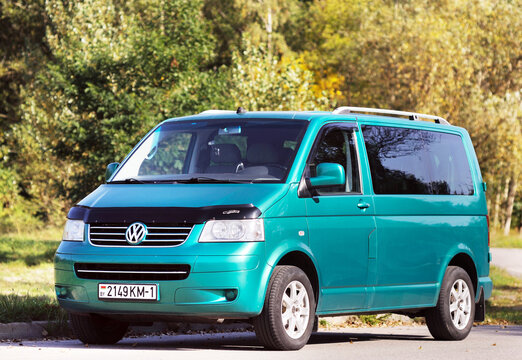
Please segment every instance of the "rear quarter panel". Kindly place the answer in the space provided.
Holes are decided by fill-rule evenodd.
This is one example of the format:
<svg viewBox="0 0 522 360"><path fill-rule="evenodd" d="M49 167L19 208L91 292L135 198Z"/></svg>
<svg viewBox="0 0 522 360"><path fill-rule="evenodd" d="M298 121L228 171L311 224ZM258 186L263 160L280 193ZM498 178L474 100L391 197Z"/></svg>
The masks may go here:
<svg viewBox="0 0 522 360"><path fill-rule="evenodd" d="M438 131L459 135L462 139L468 160L474 185L474 194L469 196L459 195L374 195L374 199L377 229L377 247L376 278L373 284L375 293L370 307L376 309L424 306L433 306L436 302L445 270L452 258L459 253L465 253L471 257L477 269L477 277L489 275L488 253L487 212L485 195L482 184L482 178L474 150L468 133L462 128L445 126L436 124L417 124L405 125L403 121L387 123L367 121L360 121L361 125L366 124L414 128Z"/></svg>

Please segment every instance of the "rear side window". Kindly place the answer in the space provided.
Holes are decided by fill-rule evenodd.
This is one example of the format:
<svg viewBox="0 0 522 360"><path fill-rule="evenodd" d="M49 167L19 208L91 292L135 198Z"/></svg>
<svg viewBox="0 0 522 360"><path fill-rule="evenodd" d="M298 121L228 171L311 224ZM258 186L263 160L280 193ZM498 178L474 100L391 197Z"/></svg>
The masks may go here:
<svg viewBox="0 0 522 360"><path fill-rule="evenodd" d="M424 130L364 125L362 129L370 165L374 194L414 194L437 195L473 195L474 191L470 168L461 137L457 135Z"/></svg>

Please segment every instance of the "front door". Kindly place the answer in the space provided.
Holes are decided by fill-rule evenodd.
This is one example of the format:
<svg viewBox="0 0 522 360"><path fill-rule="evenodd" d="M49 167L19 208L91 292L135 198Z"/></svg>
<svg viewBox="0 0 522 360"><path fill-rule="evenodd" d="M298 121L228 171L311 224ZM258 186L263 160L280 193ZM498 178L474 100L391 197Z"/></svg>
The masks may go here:
<svg viewBox="0 0 522 360"><path fill-rule="evenodd" d="M309 231L310 245L318 264L321 282L321 294L317 310L324 313L363 308L365 307L369 249L369 238L375 227L372 196L363 191L358 150L359 132L356 122L326 124L321 130L312 149L305 172L305 178L315 176L317 165L321 163L338 163L345 169L346 181L345 185L316 189L312 190L312 197L305 198Z"/></svg>

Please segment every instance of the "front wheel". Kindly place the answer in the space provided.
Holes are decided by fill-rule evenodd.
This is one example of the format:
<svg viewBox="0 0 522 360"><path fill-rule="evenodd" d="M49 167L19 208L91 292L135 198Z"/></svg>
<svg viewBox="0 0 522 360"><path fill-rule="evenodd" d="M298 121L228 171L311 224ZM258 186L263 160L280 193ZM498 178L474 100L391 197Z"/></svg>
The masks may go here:
<svg viewBox="0 0 522 360"><path fill-rule="evenodd" d="M297 350L303 347L308 341L312 332L315 318L315 299L312 287L308 278L302 270L294 266L276 266L269 283L262 313L254 319L254 326L257 337L266 348L282 350Z"/></svg>
<svg viewBox="0 0 522 360"><path fill-rule="evenodd" d="M69 316L71 325L74 333L78 338L81 341L86 344L114 344L123 338L128 328L128 324L126 323L93 314L89 315L78 315L70 312Z"/></svg>
<svg viewBox="0 0 522 360"><path fill-rule="evenodd" d="M472 327L475 313L475 297L473 285L469 276L465 270L456 266L449 266L445 273L438 301L436 307L428 310L426 314L426 323L430 332L435 339L440 340L461 340L467 337Z"/></svg>

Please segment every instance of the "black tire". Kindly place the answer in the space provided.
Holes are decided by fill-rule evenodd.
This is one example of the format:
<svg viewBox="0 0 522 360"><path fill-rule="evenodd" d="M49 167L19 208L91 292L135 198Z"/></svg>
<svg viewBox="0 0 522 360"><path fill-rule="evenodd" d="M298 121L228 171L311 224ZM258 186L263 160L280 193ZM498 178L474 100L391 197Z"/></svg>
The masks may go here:
<svg viewBox="0 0 522 360"><path fill-rule="evenodd" d="M73 332L79 340L86 344L114 344L123 338L128 328L128 323L122 322L93 314L89 315L81 315L70 313L69 317Z"/></svg>
<svg viewBox="0 0 522 360"><path fill-rule="evenodd" d="M431 334L436 340L461 340L467 337L472 327L475 314L475 293L473 285L467 272L462 268L455 266L449 266L445 273L436 307L427 310L426 315L426 323ZM466 284L469 291L470 302L466 305L466 301L462 301L463 297L456 298L451 293L453 286L458 286L458 281L462 281ZM461 321L457 324L454 323L453 319L458 317L459 311L467 321ZM458 310L450 311L451 301L457 306Z"/></svg>
<svg viewBox="0 0 522 360"><path fill-rule="evenodd" d="M304 272L296 266L276 266L270 279L262 313L253 320L254 328L259 341L263 344L265 348L281 350L297 350L303 347L308 341L312 332L314 324L316 303L313 289L308 278ZM300 294L304 288L307 292L303 296L303 302L296 307L288 308L283 305L283 296L286 290L287 296L291 290L287 289L293 281L300 288L296 294ZM303 323L300 327L295 325L293 329L288 331L292 332L297 328L296 338L291 337L286 329L290 329L291 322L284 326L282 314L283 310L292 312L290 313L298 319L302 319ZM305 308L308 303L308 318L303 315L299 315Z"/></svg>

